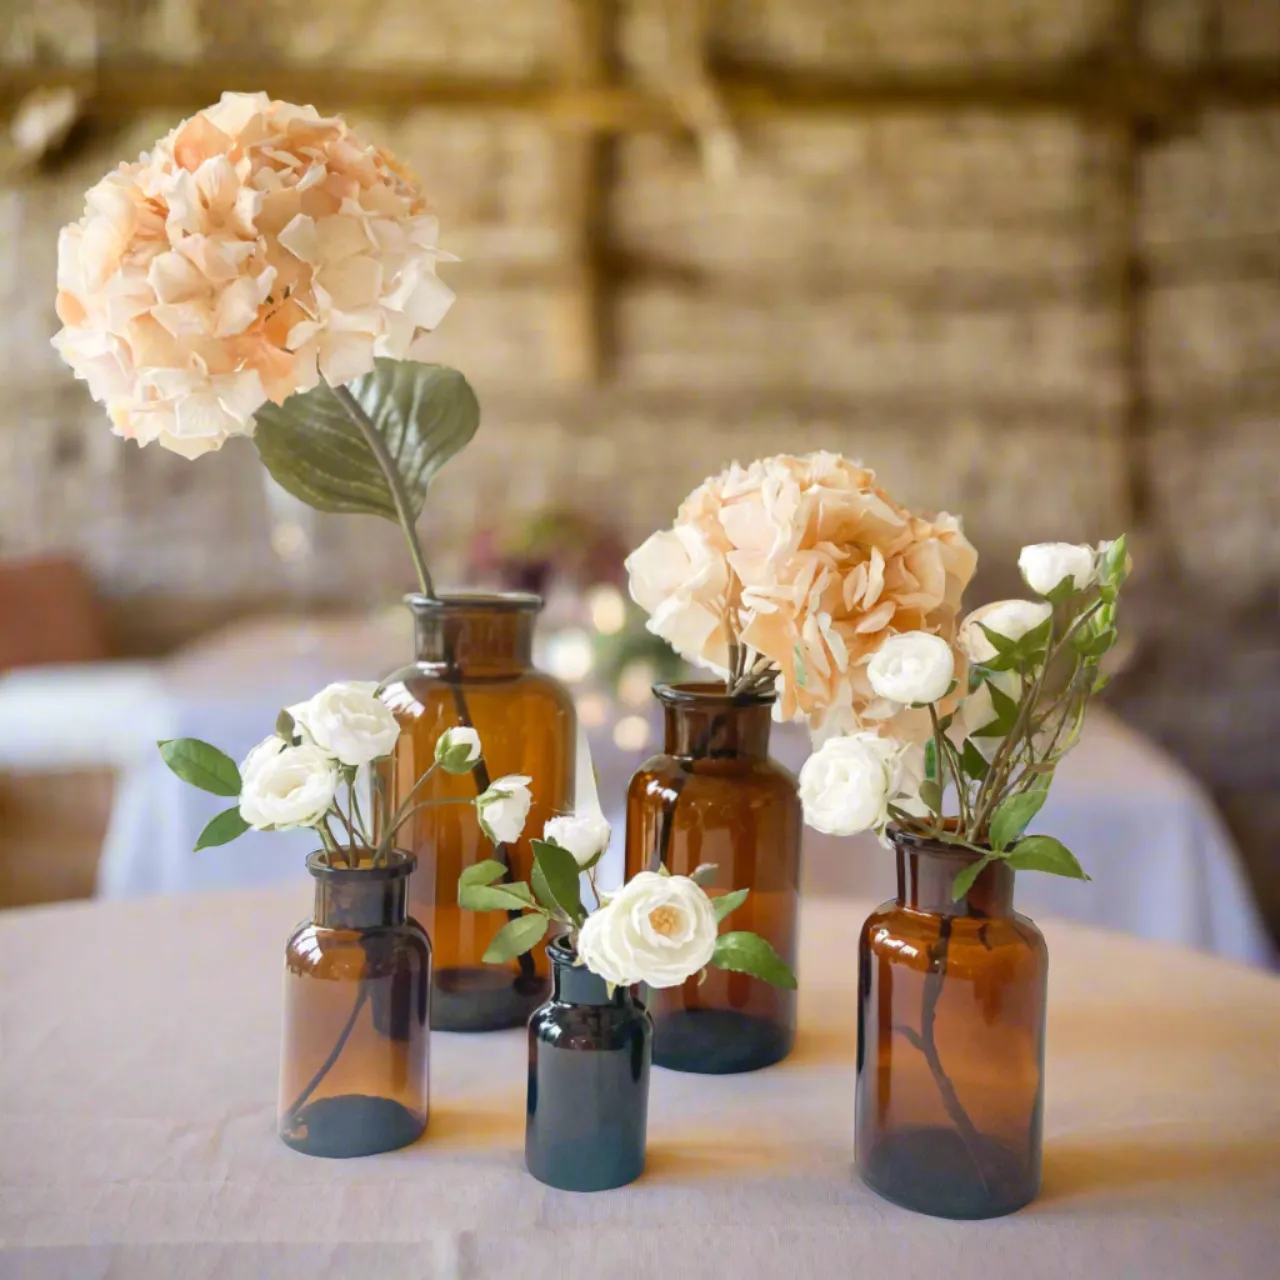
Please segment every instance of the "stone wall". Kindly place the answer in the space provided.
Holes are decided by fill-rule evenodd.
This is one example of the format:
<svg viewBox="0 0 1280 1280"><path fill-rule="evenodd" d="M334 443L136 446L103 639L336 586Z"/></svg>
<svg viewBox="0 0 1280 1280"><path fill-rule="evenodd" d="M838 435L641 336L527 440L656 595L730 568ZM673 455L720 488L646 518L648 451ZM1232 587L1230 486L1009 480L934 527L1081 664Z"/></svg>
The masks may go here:
<svg viewBox="0 0 1280 1280"><path fill-rule="evenodd" d="M1128 326L1117 287L1116 245L1125 211L1122 137L1101 119L968 112L754 121L741 127L738 176L712 183L691 140L669 133L634 133L610 144L605 240L610 374L602 387L574 388L556 378L561 317L555 284L567 246L555 133L528 116L421 110L381 117L350 111L422 174L460 263L449 272L461 298L436 338L438 358L465 369L486 405L482 434L433 492L427 529L446 579L477 528L553 505L609 517L630 542L667 520L684 491L731 458L828 446L863 457L906 503L962 511L996 590L1012 588L1008 566L1023 540L1107 537L1131 522L1132 466L1150 499L1139 529L1132 670L1115 688L1119 706L1189 759L1248 827L1272 832L1279 769L1269 739L1280 725L1280 523L1280 104L1214 109L1169 135L1144 140L1138 165L1140 317L1150 432L1135 454L1124 443ZM66 548L85 556L145 647L270 596L384 598L403 587L408 569L394 530L370 520L308 519L324 567L303 569L271 554L272 512L250 445L195 463L120 443L50 350L55 230L78 213L83 190L119 157L136 153L174 122L161 113L86 132L64 155L32 169L9 163L0 193L0 555ZM551 77L563 54L568 10L563 0L314 0L303 8L280 0L10 0L0 15L0 60L75 64L127 56L191 62L239 57L365 68L409 64L455 75ZM723 63L820 74L1076 64L1112 47L1123 0L907 0L891 5L814 0L723 0L710 6L709 54ZM1274 65L1280 57L1280 0L1148 0L1141 32L1148 53L1170 66ZM642 84L669 77L669 31L657 0L621 4L619 63Z"/></svg>

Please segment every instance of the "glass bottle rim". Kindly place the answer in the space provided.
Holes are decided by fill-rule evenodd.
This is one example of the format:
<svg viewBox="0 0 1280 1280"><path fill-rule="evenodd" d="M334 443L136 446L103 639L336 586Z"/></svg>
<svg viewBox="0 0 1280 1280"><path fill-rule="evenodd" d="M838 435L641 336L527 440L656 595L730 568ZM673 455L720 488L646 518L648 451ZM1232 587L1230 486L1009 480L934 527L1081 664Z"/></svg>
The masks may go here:
<svg viewBox="0 0 1280 1280"><path fill-rule="evenodd" d="M654 695L664 706L690 708L740 707L769 707L777 701L776 691L772 690L731 694L725 690L722 682L657 683L652 688Z"/></svg>
<svg viewBox="0 0 1280 1280"><path fill-rule="evenodd" d="M520 591L487 591L462 589L440 593L437 597L430 597L420 593L408 593L403 598L404 603L415 613L425 613L479 610L489 612L540 612L544 606L544 599L536 593Z"/></svg>
<svg viewBox="0 0 1280 1280"><path fill-rule="evenodd" d="M311 875L320 880L335 884L352 885L395 881L408 877L417 867L417 858L415 854L399 849L388 850L387 862L379 866L353 867L342 865L329 865L322 860L328 856L324 850L317 850L307 856L306 865Z"/></svg>
<svg viewBox="0 0 1280 1280"><path fill-rule="evenodd" d="M910 831L891 823L886 831L894 846L905 851L916 852L938 857L947 857L960 862L969 863L977 862L983 855L966 848L948 843L933 837Z"/></svg>

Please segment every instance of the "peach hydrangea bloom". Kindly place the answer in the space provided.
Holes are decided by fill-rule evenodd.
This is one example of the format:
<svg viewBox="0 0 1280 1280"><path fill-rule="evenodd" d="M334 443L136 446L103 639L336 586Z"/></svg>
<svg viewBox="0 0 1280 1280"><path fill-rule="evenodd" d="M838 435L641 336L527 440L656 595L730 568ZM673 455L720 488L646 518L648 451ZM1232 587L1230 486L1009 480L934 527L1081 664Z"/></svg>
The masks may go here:
<svg viewBox="0 0 1280 1280"><path fill-rule="evenodd" d="M774 677L777 719L806 718L819 738L871 727L902 739L923 740L929 732L928 715L877 698L866 675L867 664L890 635L917 630L941 635L954 649L963 591L975 572L977 555L953 516L920 517L897 505L875 482L874 473L838 455L821 451L804 457L776 456L742 467L737 464L700 485L680 507L673 530L655 534L628 559L632 595L651 615L648 626L692 661L724 673L733 640L747 650L746 671L758 666ZM964 654L957 650L957 687L964 686ZM950 710L959 692L941 705Z"/></svg>
<svg viewBox="0 0 1280 1280"><path fill-rule="evenodd" d="M416 341L446 315L454 295L436 275L438 224L411 175L389 154L360 140L341 119L256 94L225 94L218 104L185 121L135 162L122 164L87 193L85 216L62 230L59 241L57 311L63 325L53 344L108 411L116 433L144 445L154 441L190 459L219 448L231 436L253 435L255 409L316 385L320 376L336 386L372 369L374 357L413 358Z"/></svg>

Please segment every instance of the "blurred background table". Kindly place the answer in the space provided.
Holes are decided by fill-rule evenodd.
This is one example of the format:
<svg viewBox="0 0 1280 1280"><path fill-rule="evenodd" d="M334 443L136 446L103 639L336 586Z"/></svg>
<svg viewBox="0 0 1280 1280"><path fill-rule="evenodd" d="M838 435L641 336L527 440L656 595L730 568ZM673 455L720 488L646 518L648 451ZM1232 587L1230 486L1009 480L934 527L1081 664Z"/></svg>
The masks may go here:
<svg viewBox="0 0 1280 1280"><path fill-rule="evenodd" d="M6 978L0 997L0 1274L34 1280L90 1277L271 1276L562 1280L566 1276L736 1276L740 1280L865 1275L970 1277L1240 1279L1271 1274L1280 1236L1274 1208L1280 1195L1280 979L1200 954L1052 921L1043 1196L1016 1216L986 1223L955 1223L918 1217L874 1197L852 1172L856 969L850 941L870 902L807 897L803 905L799 1043L787 1063L746 1077L701 1077L654 1071L647 1172L634 1186L589 1197L550 1190L527 1177L522 1165L526 1048L522 1032L433 1036L433 1110L426 1138L401 1152L350 1162L307 1159L275 1138L280 961L287 932L308 906L309 886L299 866L280 888L0 912Z"/></svg>
<svg viewBox="0 0 1280 1280"><path fill-rule="evenodd" d="M156 739L190 735L214 742L239 760L270 730L280 707L304 698L330 680L390 673L412 651L407 630L395 614L379 619L312 621L274 619L238 624L152 666L131 664L109 669L37 668L0 679L0 751L25 760L114 764L120 779L98 875L99 891L109 898L267 884L290 880L313 842L308 834L249 833L231 846L193 855L199 830L226 802L179 784L154 751ZM1076 852L1095 880L1088 885L1046 876L1023 876L1017 889L1020 908L1033 915L1062 916L1156 940L1188 945L1254 964L1268 964L1273 954L1229 835L1198 783L1172 759L1104 710L1095 711L1079 748L1061 767L1042 823ZM589 729L601 800L616 832L605 875L620 876L626 785L637 764L661 745L661 722L647 695L640 714L588 689L580 698L599 721ZM870 837L841 840L804 830L806 880L812 892L884 899L893 892L893 861ZM799 725L775 728L775 755L796 771L808 752L808 737ZM66 725L78 726L69 745Z"/></svg>

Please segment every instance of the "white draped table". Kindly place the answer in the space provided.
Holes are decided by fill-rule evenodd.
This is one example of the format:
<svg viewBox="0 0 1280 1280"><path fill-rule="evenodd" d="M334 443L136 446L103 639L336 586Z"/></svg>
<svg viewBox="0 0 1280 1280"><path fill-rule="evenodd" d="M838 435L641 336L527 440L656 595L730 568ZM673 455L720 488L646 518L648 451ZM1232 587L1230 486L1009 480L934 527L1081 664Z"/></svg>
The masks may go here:
<svg viewBox="0 0 1280 1280"><path fill-rule="evenodd" d="M423 1141L398 1153L341 1163L312 1159L285 1148L274 1135L282 946L306 906L309 888L300 877L285 888L57 906L0 915L0 1276L39 1280L215 1278L584 1280L847 1277L1222 1280L1275 1274L1280 1231L1280 978L1203 955L1065 923L1045 925L1051 954L1044 1195L1007 1220L962 1224L918 1217L874 1197L852 1172L856 965L850 946L869 903L814 899L804 904L799 1045L787 1063L754 1075L712 1078L653 1072L648 1171L631 1187L590 1196L554 1191L531 1180L521 1167L526 1053L523 1033L433 1036L432 1121Z"/></svg>

